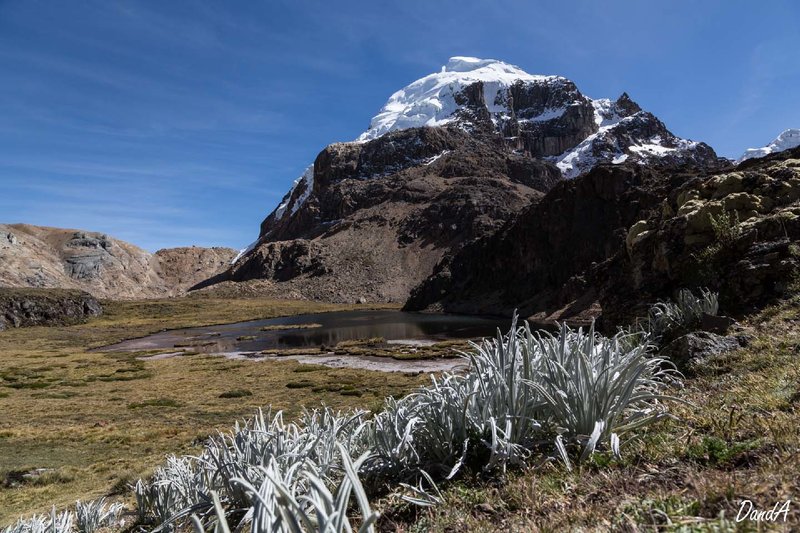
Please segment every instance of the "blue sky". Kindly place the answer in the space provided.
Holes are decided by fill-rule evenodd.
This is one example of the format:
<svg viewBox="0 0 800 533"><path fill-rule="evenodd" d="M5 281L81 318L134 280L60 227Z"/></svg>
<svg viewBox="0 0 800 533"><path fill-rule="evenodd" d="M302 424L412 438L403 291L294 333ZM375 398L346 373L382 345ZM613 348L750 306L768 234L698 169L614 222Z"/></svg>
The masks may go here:
<svg viewBox="0 0 800 533"><path fill-rule="evenodd" d="M656 1L396 1L332 2L328 1L150 2L0 0L0 222L19 222L102 231L149 249L192 244L243 247L257 236L259 222L273 209L290 185L327 143L355 139L393 91L439 68L454 54L503 59L532 73L565 75L590 97L616 97L623 91L662 119L675 134L709 143L723 156L737 156L747 147L765 145L784 129L800 125L800 3L789 1Z"/></svg>

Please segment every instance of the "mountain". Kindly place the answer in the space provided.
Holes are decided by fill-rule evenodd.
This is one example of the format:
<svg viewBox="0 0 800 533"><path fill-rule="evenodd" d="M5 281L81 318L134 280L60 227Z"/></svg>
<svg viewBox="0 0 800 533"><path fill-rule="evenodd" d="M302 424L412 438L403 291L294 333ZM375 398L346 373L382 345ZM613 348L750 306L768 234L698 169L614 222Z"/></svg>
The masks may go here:
<svg viewBox="0 0 800 533"><path fill-rule="evenodd" d="M604 99L594 100L583 95L572 81L559 76L530 75L519 68L499 61L454 56L441 71L424 77L393 94L378 114L372 119L369 129L357 138L356 143L372 141L390 132L419 127L455 126L467 132L492 132L502 136L507 149L554 162L566 177L574 177L605 161L616 164L626 161L649 163L665 158L674 163L689 162L703 164L716 162L716 155L707 144L676 138L654 115L642 110L625 92L615 101ZM298 179L273 213L278 220L288 211L291 216L302 206L314 189L314 165L310 165ZM360 178L373 177L366 168Z"/></svg>
<svg viewBox="0 0 800 533"><path fill-rule="evenodd" d="M705 287L718 291L727 312L747 312L770 300L786 294L800 275L800 147L715 170L686 172L638 165L602 166L571 181L560 183L536 204L529 207L497 233L470 244L435 267L435 273L414 289L405 307L409 310L437 310L472 313L511 314L515 308L524 316L543 321L564 320L583 321L600 316L610 325L624 323L645 311L632 307L631 302L643 304L672 296L675 290L686 287Z"/></svg>
<svg viewBox="0 0 800 533"><path fill-rule="evenodd" d="M767 155L791 149L800 146L800 129L788 129L783 132L774 140L769 144L760 148L753 148L747 149L737 162L741 162L750 159L763 157Z"/></svg>
<svg viewBox="0 0 800 533"><path fill-rule="evenodd" d="M164 249L152 254L133 245L104 234L79 230L35 226L24 224L0 225L0 287L20 287L82 289L99 298L118 299L162 297L183 294L191 287L227 268L237 252L227 248L203 248L197 247Z"/></svg>
<svg viewBox="0 0 800 533"><path fill-rule="evenodd" d="M438 261L467 244L490 235L564 179L574 178L600 165L637 164L700 168L717 166L719 159L708 145L675 137L663 123L624 94L616 100L594 100L583 95L572 81L559 76L530 75L518 67L498 61L454 56L439 72L428 75L396 92L372 120L369 129L352 142L332 144L324 149L260 226L259 238L238 256L229 272L214 281L247 282L266 293L338 300L404 301L413 287L430 275Z"/></svg>

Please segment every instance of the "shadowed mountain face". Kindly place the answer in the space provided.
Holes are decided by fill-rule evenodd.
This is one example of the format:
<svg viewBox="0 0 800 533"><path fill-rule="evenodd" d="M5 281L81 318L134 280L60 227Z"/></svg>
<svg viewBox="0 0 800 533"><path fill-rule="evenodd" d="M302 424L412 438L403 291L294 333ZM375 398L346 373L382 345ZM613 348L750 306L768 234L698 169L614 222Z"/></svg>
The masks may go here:
<svg viewBox="0 0 800 533"><path fill-rule="evenodd" d="M394 132L368 143L333 144L322 151L314 163L313 189L306 194L302 184L293 194L304 197L302 206L279 217L275 212L263 222L260 242L234 264L228 275L234 280L269 280L283 285L260 287L268 292L339 301L404 301L412 287L424 279L446 252L497 230L508 219L562 179L556 166L508 150L502 138L468 133L456 128L416 128Z"/></svg>
<svg viewBox="0 0 800 533"><path fill-rule="evenodd" d="M718 165L718 158L706 144L675 138L655 116L643 110L625 94L615 101L589 99L571 81L561 77L532 75L499 61L454 57L442 71L420 79L394 94L358 141L327 146L262 223L258 240L239 256L229 271L214 281L245 282L256 292L343 301L405 301L411 289L432 274L436 264L473 242L490 236L556 186L568 190L572 186L562 183L604 164L613 165L709 168ZM580 217L581 223L592 224L592 218Z"/></svg>
<svg viewBox="0 0 800 533"><path fill-rule="evenodd" d="M98 298L119 299L163 297L183 294L192 286L226 269L237 252L227 248L202 248L196 247L165 249L152 254L131 244L100 233L69 229L42 227L23 224L0 225L0 287L21 287L83 289Z"/></svg>
<svg viewBox="0 0 800 533"><path fill-rule="evenodd" d="M475 242L442 261L431 276L414 289L406 305L407 310L435 309L453 312L510 315L516 308L524 316L536 315L542 319L555 315L560 318L566 305L569 318L590 317L598 311L596 286L587 278L587 270L623 249L627 228L656 208L669 191L691 178L694 174L658 170L642 166L625 164L599 167L579 178L563 181L538 202L525 209L497 233Z"/></svg>
<svg viewBox="0 0 800 533"><path fill-rule="evenodd" d="M646 304L668 296L681 287L707 287L718 292L727 312L745 311L786 293L800 275L800 148L716 170L699 169L681 172L669 167L604 166L574 180L560 183L538 202L521 213L496 234L471 244L438 264L433 275L415 289L405 306L407 310L429 309L472 313L511 314L515 309L538 320L586 320L602 315L606 325L623 323L644 312Z"/></svg>

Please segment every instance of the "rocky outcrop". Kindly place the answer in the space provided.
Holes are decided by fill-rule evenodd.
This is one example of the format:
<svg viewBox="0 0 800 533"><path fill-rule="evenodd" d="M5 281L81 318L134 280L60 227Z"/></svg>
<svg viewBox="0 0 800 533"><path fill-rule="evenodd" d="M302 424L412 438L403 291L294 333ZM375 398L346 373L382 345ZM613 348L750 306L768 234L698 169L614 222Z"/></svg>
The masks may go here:
<svg viewBox="0 0 800 533"><path fill-rule="evenodd" d="M234 271L237 277L248 279L259 279L264 278L279 281L286 281L304 274L311 276L317 276L325 274L327 270L325 263L325 247L313 241L302 239L287 241L271 242L257 248L255 252L249 255L246 260L238 264Z"/></svg>
<svg viewBox="0 0 800 533"><path fill-rule="evenodd" d="M709 359L717 355L732 351L742 347L740 342L735 336L726 336L704 331L698 331L680 336L669 343L659 351L659 355L667 358L676 365L679 370L685 374L692 374L700 367L707 363Z"/></svg>
<svg viewBox="0 0 800 533"><path fill-rule="evenodd" d="M511 142L515 149L522 150L537 158L559 155L572 148L598 130L593 101L582 94L571 80L555 76L538 80L519 79L505 88L496 91L491 101L487 100L490 82L477 81L464 87L461 91L454 94L455 103L459 106L454 115L454 121L469 131L496 132L501 134Z"/></svg>
<svg viewBox="0 0 800 533"><path fill-rule="evenodd" d="M227 270L237 253L234 249L223 247L205 247L191 246L162 249L155 252L154 258L157 262L157 273L167 290L166 295L172 296L181 295L195 286Z"/></svg>
<svg viewBox="0 0 800 533"><path fill-rule="evenodd" d="M190 287L226 269L237 252L224 248L181 248L162 250L153 255L133 245L104 234L79 230L15 224L0 226L0 287L63 288L84 290L99 298L117 299L162 297L182 294Z"/></svg>
<svg viewBox="0 0 800 533"><path fill-rule="evenodd" d="M88 319L102 314L102 306L94 297L85 292L76 290L42 289L18 289L0 288L0 331L9 328L37 326L69 325L84 322Z"/></svg>
<svg viewBox="0 0 800 533"><path fill-rule="evenodd" d="M655 208L670 189L691 178L691 174L677 172L667 173L636 165L601 166L580 178L561 182L537 203L524 211L496 234L474 243L441 262L432 276L414 290L406 304L407 310L438 309L453 312L509 315L517 308L522 315L545 321L560 318L578 320L597 315L599 293L587 277L593 266L606 260L623 247L627 228L646 213Z"/></svg>
<svg viewBox="0 0 800 533"><path fill-rule="evenodd" d="M266 285L268 294L295 294L301 297L331 299L338 301L405 301L411 288L427 277L444 254L494 232L513 215L536 199L562 178L554 165L508 150L502 138L492 135L470 134L458 128L417 128L394 132L369 142L330 145L318 155L313 167L313 181L298 186L284 201L284 207L272 213L263 223L260 241L233 265L225 279L235 282L261 280L282 283L281 287Z"/></svg>
<svg viewBox="0 0 800 533"><path fill-rule="evenodd" d="M645 313L649 303L672 296L680 288L707 287L720 293L721 306L727 313L740 314L785 294L800 278L800 148L711 172L700 169L674 169L615 166L600 167L575 180L559 183L537 204L523 212L495 235L472 244L438 264L435 273L411 293L406 309L440 309L457 312L510 314L514 308L537 320L573 319L578 321L600 316L609 330Z"/></svg>
<svg viewBox="0 0 800 533"><path fill-rule="evenodd" d="M759 159L748 160L729 171L690 180L666 195L659 209L627 230L626 247L604 270L607 276L603 308L610 320L619 321L630 314L634 294L639 301L668 293L682 286L705 286L720 292L721 306L728 312L745 312L786 293L800 274L800 147Z"/></svg>
<svg viewBox="0 0 800 533"><path fill-rule="evenodd" d="M471 135L457 128L415 128L391 133L366 143L339 143L328 146L317 156L310 173L314 179L300 182L282 202L283 208L276 209L261 224L260 239L275 241L316 237L328 231L336 224L359 211L388 203L422 204L434 199L429 195L442 188L422 183L444 179L480 177L505 181L539 191L546 191L560 179L559 172L550 164L508 151L503 141L495 136ZM451 189L462 182L444 183Z"/></svg>

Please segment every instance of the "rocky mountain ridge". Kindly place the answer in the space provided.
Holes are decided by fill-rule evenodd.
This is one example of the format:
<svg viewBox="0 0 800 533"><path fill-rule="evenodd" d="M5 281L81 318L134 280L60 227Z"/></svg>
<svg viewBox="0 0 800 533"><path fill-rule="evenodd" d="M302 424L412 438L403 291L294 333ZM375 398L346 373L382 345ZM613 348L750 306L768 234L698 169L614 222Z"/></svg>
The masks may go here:
<svg viewBox="0 0 800 533"><path fill-rule="evenodd" d="M0 225L0 287L17 287L81 289L99 298L119 299L148 298L181 295L193 286L225 270L235 255L235 250L224 248L203 248L197 247L165 249L152 254L131 244L100 233L69 229L43 227L24 224Z"/></svg>
<svg viewBox="0 0 800 533"><path fill-rule="evenodd" d="M471 133L494 134L503 139L506 149L555 163L566 178L575 177L604 162L615 164L626 162L654 163L663 157L677 164L689 163L705 165L716 164L717 156L707 144L677 138L652 114L643 110L625 92L615 101L604 99L594 100L583 95L572 81L559 76L532 75L515 66L496 60L453 56L440 72L423 77L392 95L364 133L353 143L337 143L341 145L369 143L389 133L419 127L455 127ZM277 220L294 214L316 190L315 165L311 165L294 183L291 189L270 216ZM362 179L382 176L366 168L359 174ZM263 223L260 238L265 234Z"/></svg>
<svg viewBox="0 0 800 533"><path fill-rule="evenodd" d="M280 293L279 283L293 295L341 300L404 301L413 287L429 276L440 259L494 232L565 178L573 178L601 164L654 165L707 168L721 164L712 149L704 144L675 137L655 116L643 110L625 93L615 101L590 99L564 77L531 75L514 66L495 60L455 57L437 73L426 76L392 95L365 133L355 141L326 146L261 226L258 240L240 254L229 271L214 281L260 283L261 289Z"/></svg>

